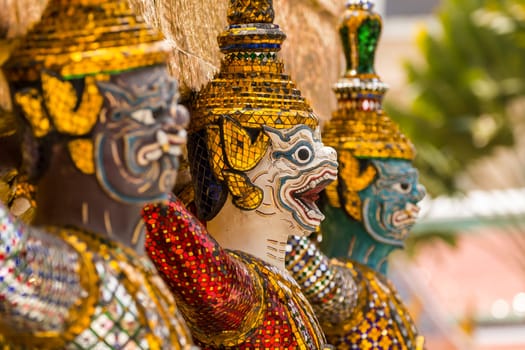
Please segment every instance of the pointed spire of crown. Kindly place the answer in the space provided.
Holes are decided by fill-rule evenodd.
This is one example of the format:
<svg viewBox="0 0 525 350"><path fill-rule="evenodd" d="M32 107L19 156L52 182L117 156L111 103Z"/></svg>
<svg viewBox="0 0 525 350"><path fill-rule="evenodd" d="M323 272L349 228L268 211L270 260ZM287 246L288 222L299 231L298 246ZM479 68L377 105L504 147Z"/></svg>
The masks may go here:
<svg viewBox="0 0 525 350"><path fill-rule="evenodd" d="M360 75L375 75L374 64L374 59L375 53L381 32L382 22L379 14L373 12L373 3L367 0L349 0L347 4L339 30L346 60L346 71L345 76L350 77Z"/></svg>
<svg viewBox="0 0 525 350"><path fill-rule="evenodd" d="M252 23L273 23L274 17L273 0L258 0L254 1L238 0L231 0L228 9L227 17L229 25Z"/></svg>
<svg viewBox="0 0 525 350"><path fill-rule="evenodd" d="M382 109L382 101L387 88L376 73L374 65L375 55L382 27L382 21L380 15L373 11L373 3L368 0L349 0L346 6L339 29L342 44L346 59L346 70L344 75L336 84L334 88L338 101L338 109L334 112L331 121L324 127L323 138L325 143L339 150L347 150L356 158L384 158L413 159L415 152L412 143L402 134L397 126Z"/></svg>

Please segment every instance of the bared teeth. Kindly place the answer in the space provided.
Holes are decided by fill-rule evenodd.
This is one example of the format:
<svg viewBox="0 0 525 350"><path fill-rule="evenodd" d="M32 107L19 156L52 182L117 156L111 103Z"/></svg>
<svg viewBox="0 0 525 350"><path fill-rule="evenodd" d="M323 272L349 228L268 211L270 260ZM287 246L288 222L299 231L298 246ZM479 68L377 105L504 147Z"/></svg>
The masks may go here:
<svg viewBox="0 0 525 350"><path fill-rule="evenodd" d="M322 176L310 180L305 186L290 192L293 198L295 203L298 203L298 209L300 209L309 220L320 221L324 220L325 217L314 202L318 199L319 194L326 184L334 180L335 180L335 175L329 172L325 172Z"/></svg>
<svg viewBox="0 0 525 350"><path fill-rule="evenodd" d="M417 216L419 210L412 210L415 208L409 208L411 209L400 210L395 213L393 218L393 222L396 227L405 225L414 224L416 220ZM420 208L415 207L418 209ZM408 204L407 207L408 209Z"/></svg>
<svg viewBox="0 0 525 350"><path fill-rule="evenodd" d="M155 161L161 158L163 153L161 149L156 149L152 151L145 154L144 157L149 161Z"/></svg>
<svg viewBox="0 0 525 350"><path fill-rule="evenodd" d="M313 180L304 187L299 189L300 190L295 191L295 193L300 194L315 188L321 183L327 180L332 180L334 179L333 176L327 173L321 177L314 180Z"/></svg>
<svg viewBox="0 0 525 350"><path fill-rule="evenodd" d="M162 146L168 144L168 136L165 131L161 130L158 130L156 134L157 142Z"/></svg>

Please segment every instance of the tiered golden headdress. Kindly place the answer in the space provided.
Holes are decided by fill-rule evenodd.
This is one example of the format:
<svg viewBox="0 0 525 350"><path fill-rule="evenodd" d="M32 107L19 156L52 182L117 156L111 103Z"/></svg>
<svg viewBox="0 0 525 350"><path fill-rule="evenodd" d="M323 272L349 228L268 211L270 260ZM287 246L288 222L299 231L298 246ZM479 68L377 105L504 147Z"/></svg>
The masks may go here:
<svg viewBox="0 0 525 350"><path fill-rule="evenodd" d="M331 121L325 125L323 132L323 141L337 150L340 166L338 183L332 183L326 191L330 204L337 207L343 205L348 214L361 221L361 202L357 193L370 185L377 173L372 165L365 169L360 169L358 158L388 158L413 160L415 153L412 143L402 134L397 126L382 109L382 100L387 88L375 72L374 65L375 54L382 27L381 17L372 10L373 4L368 0L349 0L339 30L347 63L345 75L336 83L334 88L338 101L338 108L333 114Z"/></svg>
<svg viewBox="0 0 525 350"><path fill-rule="evenodd" d="M210 83L200 92L193 105L193 109L188 147L196 194L196 202L201 219L211 219L220 209L227 195L225 188L231 193L237 206L248 210L257 208L262 200L262 191L251 184L244 173L257 165L267 150L269 139L262 130L263 125L281 129L303 124L315 129L318 125L318 119L295 85L284 72L284 63L276 56L286 36L274 22L273 0L229 0L228 18L229 26L218 38L219 46L225 56L222 61L220 71Z"/></svg>
<svg viewBox="0 0 525 350"><path fill-rule="evenodd" d="M133 13L126 1L112 0L50 0L40 21L30 30L2 68L11 86L14 96L15 103L22 111L29 123L36 138L41 138L53 131L77 138L69 143L70 153L78 168L87 174L94 171L92 162L87 157L92 147L89 140L81 138L89 134L97 122L103 101L95 82L109 79L107 76L138 68L165 63L168 48L161 35L150 27ZM83 80L80 85L71 81Z"/></svg>

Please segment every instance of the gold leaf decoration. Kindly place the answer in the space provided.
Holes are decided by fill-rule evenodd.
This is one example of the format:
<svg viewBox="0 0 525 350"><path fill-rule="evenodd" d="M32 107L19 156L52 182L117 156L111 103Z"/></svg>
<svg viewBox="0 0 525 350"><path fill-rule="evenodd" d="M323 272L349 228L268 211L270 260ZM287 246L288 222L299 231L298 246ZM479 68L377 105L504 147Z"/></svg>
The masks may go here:
<svg viewBox="0 0 525 350"><path fill-rule="evenodd" d="M214 174L218 180L224 180L222 172L225 168L224 152L223 152L221 140L220 135L220 130L218 126L214 126L210 125L207 129L207 147L209 155L211 168Z"/></svg>
<svg viewBox="0 0 525 350"><path fill-rule="evenodd" d="M91 139L77 139L69 142L68 145L69 153L75 165L82 173L91 175L95 173L93 143Z"/></svg>
<svg viewBox="0 0 525 350"><path fill-rule="evenodd" d="M231 194L234 196L234 203L239 207L244 209L251 210L256 209L261 203L263 199L263 195L262 190L257 187L252 185L250 181L246 175L242 174L235 173L231 171L224 171L224 176Z"/></svg>
<svg viewBox="0 0 525 350"><path fill-rule="evenodd" d="M361 201L358 192L363 190L373 182L376 176L377 172L373 165L369 165L363 172L360 172L359 160L353 156L351 152L343 150L344 151L339 151L339 162L340 166L339 171L339 180L344 182L345 188L343 201L346 212L360 222L362 220Z"/></svg>
<svg viewBox="0 0 525 350"><path fill-rule="evenodd" d="M103 103L103 98L99 92L95 82L95 78L90 76L85 78L85 85L80 104L77 107L78 99L76 92L71 82L62 80L50 74L42 73L42 85L44 93L44 97L46 105L55 127L58 132L76 136L80 136L89 133L96 123Z"/></svg>
<svg viewBox="0 0 525 350"><path fill-rule="evenodd" d="M253 144L248 132L237 123L227 118L223 120L222 125L225 151L228 162L232 169L240 171L247 171L252 169L263 157L268 147L269 139L265 133L260 132Z"/></svg>
<svg viewBox="0 0 525 350"><path fill-rule="evenodd" d="M19 92L15 94L15 101L20 107L25 117L31 126L34 136L38 138L46 136L51 129L50 120L43 106L43 99L39 92L36 89L32 88L25 91Z"/></svg>

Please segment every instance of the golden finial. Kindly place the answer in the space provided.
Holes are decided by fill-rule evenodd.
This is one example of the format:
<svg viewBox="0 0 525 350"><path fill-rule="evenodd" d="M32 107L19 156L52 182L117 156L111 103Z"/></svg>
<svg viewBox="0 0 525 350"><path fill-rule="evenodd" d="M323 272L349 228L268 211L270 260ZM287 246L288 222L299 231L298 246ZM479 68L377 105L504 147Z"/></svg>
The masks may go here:
<svg viewBox="0 0 525 350"><path fill-rule="evenodd" d="M357 192L373 181L375 172L371 169L365 169L362 173L353 158L387 158L413 160L415 153L414 146L398 127L382 109L382 101L387 88L376 73L374 67L375 53L381 32L382 22L380 15L373 11L373 4L366 0L352 0L347 2L339 29L341 41L347 62L345 74L336 84L334 88L339 106L323 130L323 139L324 143L335 148L339 155L340 172L339 181L344 180L347 212L360 221L360 203ZM337 183L332 183L326 190L331 205L339 206Z"/></svg>
<svg viewBox="0 0 525 350"><path fill-rule="evenodd" d="M225 31L218 36L219 49L225 54L218 74L199 93L193 104L188 147L192 158L192 169L206 169L205 174L196 170L192 170L192 177L197 181L217 181L221 183L215 187L226 186L238 207L245 209L253 209L258 207L262 199L261 190L251 185L243 172L254 167L266 152L269 144L269 138L263 131L263 126L282 129L304 124L315 130L318 126L318 119L294 83L284 71L284 64L277 55L286 36L273 21L273 2L268 0L230 0L228 13L229 25ZM204 188L211 188L200 184L195 185L197 203ZM200 213L201 218L208 219L217 211L210 208L209 213ZM204 197L213 197L213 195L203 194L203 201L209 200ZM215 179L209 179L211 172Z"/></svg>

